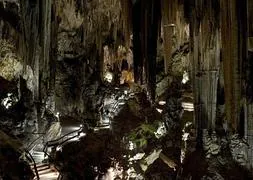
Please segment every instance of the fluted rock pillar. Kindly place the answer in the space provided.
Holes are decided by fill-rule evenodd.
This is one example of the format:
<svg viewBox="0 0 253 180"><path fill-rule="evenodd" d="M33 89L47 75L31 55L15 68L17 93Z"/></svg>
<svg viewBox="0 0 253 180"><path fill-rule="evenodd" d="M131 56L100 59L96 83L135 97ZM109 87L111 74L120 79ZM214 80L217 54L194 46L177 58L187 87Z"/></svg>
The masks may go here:
<svg viewBox="0 0 253 180"><path fill-rule="evenodd" d="M216 107L217 89L219 69L220 59L220 41L219 20L215 17L219 15L219 12L217 12L217 8L219 8L219 4L216 0L206 1L200 1L196 0L192 5L191 10L192 15L190 19L190 36L191 52L190 56L192 60L192 72L194 93L195 123L197 128L198 136L198 145L202 146L202 134L203 130L208 130L215 131Z"/></svg>
<svg viewBox="0 0 253 180"><path fill-rule="evenodd" d="M240 117L241 109L243 109L243 103L242 98L245 93L244 84L245 71L242 69L245 69L245 61L247 57L247 0L238 1L240 0L221 0L221 22L222 56L224 71L224 80L225 98L226 118L231 132L238 133L241 128L240 125Z"/></svg>
<svg viewBox="0 0 253 180"><path fill-rule="evenodd" d="M164 38L163 36L164 42L164 62L165 74L169 73L169 72L171 68L171 62L173 39L173 29L175 25L177 9L176 3L177 5L177 1L173 0L163 0L161 1L162 13L162 18L163 32Z"/></svg>
<svg viewBox="0 0 253 180"><path fill-rule="evenodd" d="M253 73L252 69L253 63L253 12L252 14L253 8L253 1L248 1L248 48L248 59L247 64L248 62L248 67L247 72L248 70L247 85L247 98L246 107L245 109L247 110L245 114L246 119L245 124L245 132L246 130L245 136L249 145L248 152L248 166L251 168L253 168L253 96L252 92L253 86Z"/></svg>

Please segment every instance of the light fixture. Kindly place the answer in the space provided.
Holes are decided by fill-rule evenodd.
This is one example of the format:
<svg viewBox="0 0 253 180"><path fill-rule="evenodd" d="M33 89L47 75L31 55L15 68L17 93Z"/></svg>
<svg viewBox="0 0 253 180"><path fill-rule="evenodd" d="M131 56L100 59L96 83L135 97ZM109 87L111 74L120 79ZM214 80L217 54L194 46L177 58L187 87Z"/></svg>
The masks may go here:
<svg viewBox="0 0 253 180"><path fill-rule="evenodd" d="M79 138L85 136L87 134L83 132L82 131L79 135Z"/></svg>
<svg viewBox="0 0 253 180"><path fill-rule="evenodd" d="M156 108L156 110L160 113L162 113L163 110L162 109Z"/></svg>
<svg viewBox="0 0 253 180"><path fill-rule="evenodd" d="M110 83L112 82L113 78L113 74L110 72L106 72L104 76L104 80Z"/></svg>
<svg viewBox="0 0 253 180"><path fill-rule="evenodd" d="M57 146L56 151L61 151L62 149L62 147L61 146Z"/></svg>
<svg viewBox="0 0 253 180"><path fill-rule="evenodd" d="M194 111L194 107L193 103L189 102L182 102L182 106L185 111Z"/></svg>
<svg viewBox="0 0 253 180"><path fill-rule="evenodd" d="M165 105L166 103L166 101L159 101L158 104L161 105Z"/></svg>
<svg viewBox="0 0 253 180"><path fill-rule="evenodd" d="M186 84L189 80L189 76L187 72L185 70L184 72L182 82L184 84Z"/></svg>

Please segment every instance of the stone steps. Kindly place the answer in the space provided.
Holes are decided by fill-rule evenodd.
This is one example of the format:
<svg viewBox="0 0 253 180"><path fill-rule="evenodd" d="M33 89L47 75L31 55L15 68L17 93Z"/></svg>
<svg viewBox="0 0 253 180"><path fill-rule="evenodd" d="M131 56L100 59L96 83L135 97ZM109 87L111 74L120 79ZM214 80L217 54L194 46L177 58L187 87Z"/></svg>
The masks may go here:
<svg viewBox="0 0 253 180"><path fill-rule="evenodd" d="M51 166L47 163L40 163L36 164L36 165L39 177L40 180L57 180L57 179L59 175L58 171L52 166ZM36 175L36 173L33 165L32 164L30 165L35 175ZM36 176L33 178L35 179L33 180L38 180Z"/></svg>

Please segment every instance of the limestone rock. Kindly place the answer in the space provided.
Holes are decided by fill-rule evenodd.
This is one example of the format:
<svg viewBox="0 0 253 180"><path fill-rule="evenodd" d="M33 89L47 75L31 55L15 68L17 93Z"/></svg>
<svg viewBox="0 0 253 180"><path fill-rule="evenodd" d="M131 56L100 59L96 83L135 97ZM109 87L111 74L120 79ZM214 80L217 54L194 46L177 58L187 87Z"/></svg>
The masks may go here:
<svg viewBox="0 0 253 180"><path fill-rule="evenodd" d="M248 146L245 140L244 142L243 139L240 138L238 134L235 134L231 136L229 147L230 147L230 150L234 160L240 164L240 165L245 166L246 166L247 162L247 156Z"/></svg>
<svg viewBox="0 0 253 180"><path fill-rule="evenodd" d="M209 158L210 158L214 155L217 155L220 151L220 145L218 144L217 137L215 132L213 132L211 136L209 135L207 130L205 128L203 131L203 147L206 153L206 157Z"/></svg>

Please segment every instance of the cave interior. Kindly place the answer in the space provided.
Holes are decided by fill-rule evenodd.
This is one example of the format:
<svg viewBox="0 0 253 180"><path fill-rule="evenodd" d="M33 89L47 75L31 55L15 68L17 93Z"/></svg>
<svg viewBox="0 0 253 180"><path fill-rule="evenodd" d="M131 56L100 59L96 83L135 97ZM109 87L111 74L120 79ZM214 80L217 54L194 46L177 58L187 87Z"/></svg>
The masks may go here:
<svg viewBox="0 0 253 180"><path fill-rule="evenodd" d="M0 180L151 180L253 180L253 0L0 0Z"/></svg>

